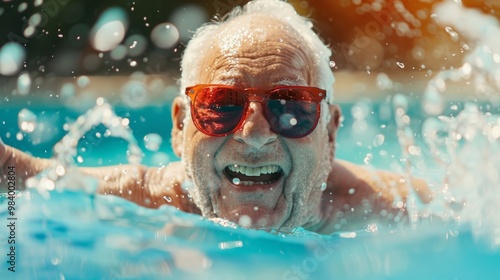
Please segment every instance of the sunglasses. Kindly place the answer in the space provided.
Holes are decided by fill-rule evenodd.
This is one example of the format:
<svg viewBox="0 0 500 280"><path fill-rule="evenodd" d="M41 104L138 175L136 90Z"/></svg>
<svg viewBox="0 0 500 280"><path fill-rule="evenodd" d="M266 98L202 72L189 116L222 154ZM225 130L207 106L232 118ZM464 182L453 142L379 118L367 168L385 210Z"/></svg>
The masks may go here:
<svg viewBox="0 0 500 280"><path fill-rule="evenodd" d="M252 88L241 88L225 85L200 84L190 87L186 87L186 93L191 101L191 114L193 122L199 131L210 136L227 136L241 128L246 118L250 102L257 102L261 103L264 115L272 131L286 138L299 138L307 136L316 128L320 115L320 103L326 96L326 91L315 87L299 86L279 86L268 89Z"/></svg>

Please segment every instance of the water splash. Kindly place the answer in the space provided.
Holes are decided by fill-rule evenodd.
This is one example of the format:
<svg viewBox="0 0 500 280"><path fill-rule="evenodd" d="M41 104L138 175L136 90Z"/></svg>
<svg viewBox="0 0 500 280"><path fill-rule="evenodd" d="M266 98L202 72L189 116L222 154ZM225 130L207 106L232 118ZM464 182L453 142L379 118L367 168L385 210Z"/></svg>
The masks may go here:
<svg viewBox="0 0 500 280"><path fill-rule="evenodd" d="M442 115L444 110L442 93L446 91L448 82L472 82L475 99L483 97L491 104L490 108L496 108L500 101L500 24L494 17L483 14L478 10L464 8L458 1L446 1L435 6L435 19L453 38L469 40L463 49L468 51L460 67L439 72L429 83L426 89L423 103L424 109L431 117L425 120L422 129L423 135L435 165L442 169L440 184L433 203L444 209L441 218L469 225L474 236L495 246L500 246L500 221L497 216L500 203L499 187L500 177L500 117L480 108L477 104L468 102L457 115ZM408 140L407 134L398 136ZM459 108L449 108L457 112ZM399 115L400 122L404 119Z"/></svg>
<svg viewBox="0 0 500 280"><path fill-rule="evenodd" d="M56 189L60 191L64 189L68 189L84 191L90 194L94 194L98 186L95 178L86 175L74 167L74 159L77 154L77 145L79 140L89 131L94 127L101 124L107 127L106 135L116 137L122 138L129 143L127 153L128 161L132 164L138 164L142 159L142 153L135 139L130 130L126 121L114 114L109 103L105 102L103 98L96 99L96 106L79 117L72 125L67 135L54 146L54 162L51 167L35 177L29 179L26 184L28 188L36 188L45 198L49 198L50 196L47 190Z"/></svg>
<svg viewBox="0 0 500 280"><path fill-rule="evenodd" d="M426 91L426 95L432 96L435 89L431 84L440 80L445 82L452 81L467 81L471 80L474 87L474 94L488 98L492 102L496 104L500 104L500 98L498 93L500 90L500 25L496 18L490 15L485 15L478 10L465 8L459 3L451 1L446 1L435 6L435 17L433 17L438 23L443 26L448 33L452 32L461 34L463 39L470 41L470 44L464 44L464 50L472 49L466 54L461 67L454 69L441 71L431 82Z"/></svg>
<svg viewBox="0 0 500 280"><path fill-rule="evenodd" d="M407 113L408 109L408 100L403 94L396 94L393 98L393 105L395 113L395 119L397 127L397 135L399 143L401 147L402 155L402 160L404 164L405 176L405 182L407 189L409 192L406 203L406 207L412 226L415 226L418 221L419 215L418 209L416 203L418 195L416 194L412 184L412 178L414 174L414 168L424 168L423 161L421 157L421 151L419 147L416 143L413 131L410 125L411 119ZM399 195L396 195L394 202L397 206L401 205L402 199Z"/></svg>

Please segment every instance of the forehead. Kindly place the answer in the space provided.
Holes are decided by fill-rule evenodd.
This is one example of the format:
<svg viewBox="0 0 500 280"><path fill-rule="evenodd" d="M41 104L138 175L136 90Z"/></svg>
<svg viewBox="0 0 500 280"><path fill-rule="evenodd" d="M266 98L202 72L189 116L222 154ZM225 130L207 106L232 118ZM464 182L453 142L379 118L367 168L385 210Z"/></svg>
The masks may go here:
<svg viewBox="0 0 500 280"><path fill-rule="evenodd" d="M208 45L207 51L200 68L199 83L215 83L236 84L244 86L265 86L271 84L278 84L284 81L294 84L311 84L313 77L313 60L308 47L296 30L287 23L267 16L243 16L223 25Z"/></svg>

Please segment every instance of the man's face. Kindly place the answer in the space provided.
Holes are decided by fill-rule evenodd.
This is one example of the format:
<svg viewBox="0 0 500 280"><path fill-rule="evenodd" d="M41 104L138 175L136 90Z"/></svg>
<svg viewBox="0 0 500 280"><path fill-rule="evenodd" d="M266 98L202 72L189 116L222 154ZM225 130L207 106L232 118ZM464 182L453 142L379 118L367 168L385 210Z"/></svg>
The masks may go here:
<svg viewBox="0 0 500 280"><path fill-rule="evenodd" d="M187 118L183 128L182 157L194 185L194 199L204 216L224 218L242 225L257 228L304 226L306 222L313 222L319 219L319 203L321 195L321 185L325 183L330 170L333 157L333 138L322 119L312 133L302 138L292 139L282 137L271 130L266 120L260 103L252 102L249 107L249 111L241 129L225 137L216 137L208 136L197 130L187 112ZM283 23L266 17L254 18L244 17L235 20L222 28L217 37L207 44L206 53L202 61L198 84L220 84L237 86L243 88L253 87L268 88L279 85L295 85L312 86L315 79L313 60L308 49L293 30ZM236 172L242 180L246 183L238 183ZM323 110L321 114L330 114Z"/></svg>

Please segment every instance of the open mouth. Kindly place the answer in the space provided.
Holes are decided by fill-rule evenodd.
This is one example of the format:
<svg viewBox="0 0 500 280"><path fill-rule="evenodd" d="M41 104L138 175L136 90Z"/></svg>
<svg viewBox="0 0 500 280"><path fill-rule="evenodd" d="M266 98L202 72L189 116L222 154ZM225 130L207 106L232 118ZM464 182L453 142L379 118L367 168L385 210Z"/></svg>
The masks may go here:
<svg viewBox="0 0 500 280"><path fill-rule="evenodd" d="M234 185L243 186L264 185L273 183L279 180L283 175L283 170L279 166L275 165L270 165L258 167L251 167L239 165L230 165L225 168L224 172L227 177Z"/></svg>

